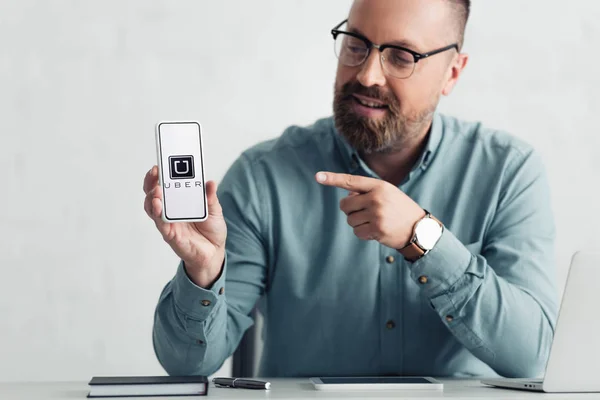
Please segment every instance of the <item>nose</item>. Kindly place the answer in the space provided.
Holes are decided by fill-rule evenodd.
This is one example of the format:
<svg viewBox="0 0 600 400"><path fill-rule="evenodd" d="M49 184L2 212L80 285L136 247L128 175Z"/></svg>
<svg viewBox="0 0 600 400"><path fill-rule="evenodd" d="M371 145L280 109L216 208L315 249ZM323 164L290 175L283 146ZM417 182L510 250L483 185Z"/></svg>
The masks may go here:
<svg viewBox="0 0 600 400"><path fill-rule="evenodd" d="M376 86L384 86L386 81L383 69L382 70L381 53L376 49L372 49L368 57L364 62L361 67L361 69L357 76L357 80L365 87Z"/></svg>

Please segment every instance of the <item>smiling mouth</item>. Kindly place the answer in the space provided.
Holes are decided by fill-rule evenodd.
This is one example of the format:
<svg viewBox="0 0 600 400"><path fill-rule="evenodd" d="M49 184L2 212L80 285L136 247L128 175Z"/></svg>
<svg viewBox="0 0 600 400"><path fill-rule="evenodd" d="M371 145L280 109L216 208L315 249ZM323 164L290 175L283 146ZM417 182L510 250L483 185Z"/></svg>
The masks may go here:
<svg viewBox="0 0 600 400"><path fill-rule="evenodd" d="M377 109L387 109L388 105L379 101L372 99L371 99L356 95L352 95L352 96L356 102L363 106L370 108Z"/></svg>

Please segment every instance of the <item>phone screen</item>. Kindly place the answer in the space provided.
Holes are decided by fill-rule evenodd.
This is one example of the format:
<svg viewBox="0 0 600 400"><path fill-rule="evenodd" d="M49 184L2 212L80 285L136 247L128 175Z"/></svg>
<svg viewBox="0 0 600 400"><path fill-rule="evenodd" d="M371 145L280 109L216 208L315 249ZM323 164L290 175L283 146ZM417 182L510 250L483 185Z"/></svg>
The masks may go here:
<svg viewBox="0 0 600 400"><path fill-rule="evenodd" d="M160 179L163 190L163 211L165 219L170 221L187 220L201 220L206 218L207 213L202 150L201 129L199 124L195 122L160 122L157 127L157 136L158 154L160 165Z"/></svg>

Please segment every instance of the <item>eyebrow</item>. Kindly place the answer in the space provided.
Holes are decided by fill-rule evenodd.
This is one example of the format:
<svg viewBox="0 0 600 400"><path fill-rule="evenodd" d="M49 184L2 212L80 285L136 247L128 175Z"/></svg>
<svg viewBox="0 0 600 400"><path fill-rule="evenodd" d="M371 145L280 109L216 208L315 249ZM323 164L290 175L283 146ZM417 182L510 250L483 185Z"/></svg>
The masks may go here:
<svg viewBox="0 0 600 400"><path fill-rule="evenodd" d="M412 43L408 41L404 40L395 40L384 44L386 44L393 45L407 48L414 51L418 52L418 46L416 46ZM368 39L369 40L364 33L362 33L359 29L355 28L348 28L349 32L358 34Z"/></svg>

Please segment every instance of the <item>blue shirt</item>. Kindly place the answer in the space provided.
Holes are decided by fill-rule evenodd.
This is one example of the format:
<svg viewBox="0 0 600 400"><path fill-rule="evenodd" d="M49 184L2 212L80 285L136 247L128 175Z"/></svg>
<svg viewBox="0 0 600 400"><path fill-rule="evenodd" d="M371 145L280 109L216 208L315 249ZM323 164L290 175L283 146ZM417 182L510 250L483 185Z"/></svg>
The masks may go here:
<svg viewBox="0 0 600 400"><path fill-rule="evenodd" d="M398 252L375 241L362 241L355 236L338 204L348 191L318 184L313 176L320 170L377 177L335 129L332 118L323 119L308 127L290 127L278 138L257 145L243 153L227 172L218 190L228 229L223 274L209 290L202 289L189 280L181 264L162 292L156 311L153 335L155 352L167 373L212 375L235 350L245 330L254 323L249 315L257 303L266 320L263 331L264 349L259 372L260 376L332 376L399 374L437 376L538 376L543 373L552 340L558 307L554 265L554 226L547 180L540 157L529 145L503 133L435 113L423 155L398 188L444 223L444 231L435 248L413 264L405 260Z"/></svg>

